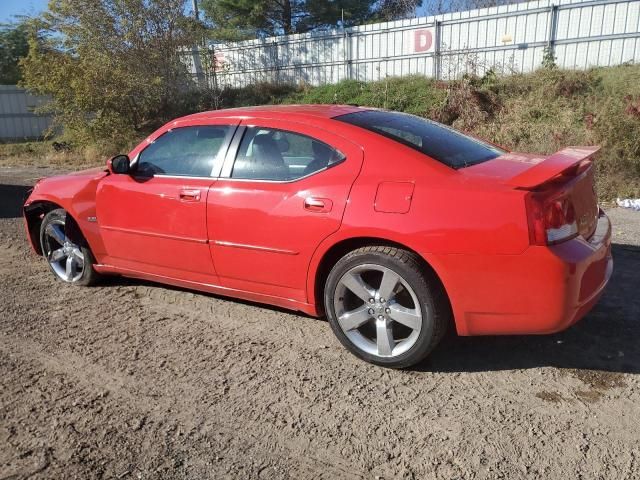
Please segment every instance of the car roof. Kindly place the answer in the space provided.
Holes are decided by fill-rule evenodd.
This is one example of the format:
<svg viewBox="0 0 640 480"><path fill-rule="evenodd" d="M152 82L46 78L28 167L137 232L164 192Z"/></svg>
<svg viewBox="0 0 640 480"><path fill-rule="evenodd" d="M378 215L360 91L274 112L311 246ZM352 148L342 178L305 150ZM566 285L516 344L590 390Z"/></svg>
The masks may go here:
<svg viewBox="0 0 640 480"><path fill-rule="evenodd" d="M353 105L313 104L309 105L273 105L242 107L201 112L183 117L179 120L205 118L246 117L273 116L274 114L293 115L297 117L330 118L345 114L368 110L368 108L364 108Z"/></svg>

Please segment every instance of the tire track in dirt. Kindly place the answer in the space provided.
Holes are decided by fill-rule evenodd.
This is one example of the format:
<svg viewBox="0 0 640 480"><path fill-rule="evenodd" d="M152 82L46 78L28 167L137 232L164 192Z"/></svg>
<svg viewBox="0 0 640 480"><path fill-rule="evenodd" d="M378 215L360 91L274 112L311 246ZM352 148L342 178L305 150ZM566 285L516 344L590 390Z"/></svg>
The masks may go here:
<svg viewBox="0 0 640 480"><path fill-rule="evenodd" d="M237 420L225 417L225 412L211 407L206 413L215 420L197 424L193 423L202 413L198 408L194 408L187 399L174 398L164 398L148 394L139 384L125 377L116 375L95 364L88 364L86 359L69 352L60 352L56 354L42 353L42 346L33 341L5 336L0 336L0 350L1 354L28 361L35 361L50 375L61 375L80 385L80 390L97 392L97 398L109 398L119 404L136 405L137 416L144 419L144 423L163 423L168 412L172 412L172 421L179 423L179 428L189 431L207 432L213 430L218 434L222 434L234 438L235 448L239 447L257 457L263 465L277 464L282 458L293 458L297 476L313 477L320 468L327 478L361 479L365 476L354 471L351 466L335 461L339 457L326 452L331 459L323 458L311 452L303 445L279 440L275 444L265 432L264 425L245 423L245 431L255 432L245 436L235 425Z"/></svg>

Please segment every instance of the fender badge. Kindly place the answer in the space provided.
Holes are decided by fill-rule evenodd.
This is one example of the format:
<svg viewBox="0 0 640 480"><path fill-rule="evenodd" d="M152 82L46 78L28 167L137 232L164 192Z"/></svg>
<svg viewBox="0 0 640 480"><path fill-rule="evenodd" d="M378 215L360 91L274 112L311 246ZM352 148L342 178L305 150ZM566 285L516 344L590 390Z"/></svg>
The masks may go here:
<svg viewBox="0 0 640 480"><path fill-rule="evenodd" d="M97 217L93 216L89 216L88 218L87 216L87 221L92 222L97 222Z"/></svg>

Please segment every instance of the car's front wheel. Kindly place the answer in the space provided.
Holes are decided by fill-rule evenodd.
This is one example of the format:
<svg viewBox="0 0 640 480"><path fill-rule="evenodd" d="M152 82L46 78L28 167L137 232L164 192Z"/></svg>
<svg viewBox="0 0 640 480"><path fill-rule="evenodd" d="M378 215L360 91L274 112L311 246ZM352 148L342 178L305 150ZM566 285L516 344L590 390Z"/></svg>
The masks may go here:
<svg viewBox="0 0 640 480"><path fill-rule="evenodd" d="M40 241L43 254L51 270L58 279L65 282L84 286L92 284L98 279L98 273L93 269L94 259L81 232L73 220L64 209L56 209L47 213L42 222L40 232Z"/></svg>
<svg viewBox="0 0 640 480"><path fill-rule="evenodd" d="M435 278L424 271L415 255L405 250L384 246L368 246L352 251L339 260L328 275L325 287L325 309L333 331L344 346L357 356L374 364L396 368L408 367L420 361L430 353L442 337L448 324L449 309L441 287Z"/></svg>

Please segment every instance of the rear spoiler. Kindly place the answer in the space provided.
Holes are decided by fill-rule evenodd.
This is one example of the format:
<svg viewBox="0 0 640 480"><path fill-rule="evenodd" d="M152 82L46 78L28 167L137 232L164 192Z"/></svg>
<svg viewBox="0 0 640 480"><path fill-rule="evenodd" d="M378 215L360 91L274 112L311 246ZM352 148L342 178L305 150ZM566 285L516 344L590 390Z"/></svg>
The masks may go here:
<svg viewBox="0 0 640 480"><path fill-rule="evenodd" d="M580 146L578 147L567 147L557 152L512 178L506 184L517 188L528 189L532 189L541 185L574 166L582 162L591 158L600 148L599 146Z"/></svg>

